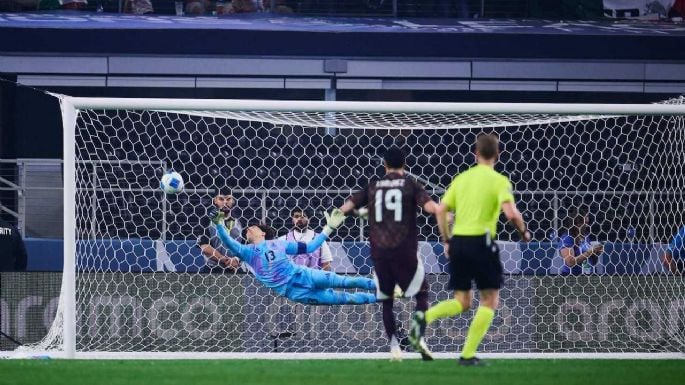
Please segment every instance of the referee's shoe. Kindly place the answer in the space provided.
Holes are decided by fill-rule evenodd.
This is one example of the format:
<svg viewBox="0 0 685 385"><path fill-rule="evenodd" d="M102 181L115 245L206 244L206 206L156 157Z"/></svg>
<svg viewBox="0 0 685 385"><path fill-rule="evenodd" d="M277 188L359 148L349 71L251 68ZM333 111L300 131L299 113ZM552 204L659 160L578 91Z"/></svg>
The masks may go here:
<svg viewBox="0 0 685 385"><path fill-rule="evenodd" d="M474 356L475 357L468 358L460 357L458 361L459 365L464 366L488 366L487 362L485 361L480 360L479 358Z"/></svg>

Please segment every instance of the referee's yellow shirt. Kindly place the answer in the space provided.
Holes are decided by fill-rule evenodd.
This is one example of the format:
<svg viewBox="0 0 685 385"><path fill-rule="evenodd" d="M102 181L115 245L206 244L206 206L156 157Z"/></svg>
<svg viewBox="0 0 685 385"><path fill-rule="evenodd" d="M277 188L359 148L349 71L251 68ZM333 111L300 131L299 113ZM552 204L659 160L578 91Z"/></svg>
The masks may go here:
<svg viewBox="0 0 685 385"><path fill-rule="evenodd" d="M442 202L450 211L455 213L455 220L452 232L453 235L483 235L489 230L490 234L495 235L502 202L513 201L512 186L508 178L497 172L492 167L485 165L477 165L456 176L442 198Z"/></svg>

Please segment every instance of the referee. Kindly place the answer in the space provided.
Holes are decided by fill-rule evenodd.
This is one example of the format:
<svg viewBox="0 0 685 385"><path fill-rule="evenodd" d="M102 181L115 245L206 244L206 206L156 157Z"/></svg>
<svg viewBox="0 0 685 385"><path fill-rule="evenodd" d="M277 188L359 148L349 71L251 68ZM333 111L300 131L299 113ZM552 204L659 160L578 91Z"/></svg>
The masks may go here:
<svg viewBox="0 0 685 385"><path fill-rule="evenodd" d="M21 236L16 227L11 224L0 219L0 272L25 271L27 266L27 256L25 246Z"/></svg>
<svg viewBox="0 0 685 385"><path fill-rule="evenodd" d="M422 336L426 325L438 319L457 315L470 308L472 300L472 281L476 281L476 286L480 292L480 304L470 325L459 361L459 365L474 366L483 364L475 355L479 345L492 323L499 300L499 292L503 282L503 270L499 255L499 249L495 242L496 228L501 209L507 218L517 229L523 241L530 241L531 237L523 219L515 204L510 180L493 169L498 158L499 152L499 143L496 136L488 134L478 136L475 151L478 164L455 178L442 198L437 215L438 223L443 240L449 239L449 244L445 244L445 252L450 258L450 272L449 289L455 291L454 299L445 300L428 309L425 313L419 312L415 313L412 324L411 336L418 339ZM451 239L448 233L447 216L448 211L456 214Z"/></svg>

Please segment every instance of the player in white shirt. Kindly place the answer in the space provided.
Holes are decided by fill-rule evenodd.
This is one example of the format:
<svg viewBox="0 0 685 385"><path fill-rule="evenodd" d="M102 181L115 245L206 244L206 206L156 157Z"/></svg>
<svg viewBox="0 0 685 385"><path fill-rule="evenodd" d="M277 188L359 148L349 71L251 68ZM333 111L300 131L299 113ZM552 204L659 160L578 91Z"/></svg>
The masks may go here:
<svg viewBox="0 0 685 385"><path fill-rule="evenodd" d="M312 241L318 233L309 228L309 218L304 210L300 208L295 208L291 210L291 216L293 227L287 234L280 237L277 239L286 241L307 243ZM295 264L308 267L314 269L318 269L331 271L332 254L326 241L321 247L313 252L294 255L291 258Z"/></svg>

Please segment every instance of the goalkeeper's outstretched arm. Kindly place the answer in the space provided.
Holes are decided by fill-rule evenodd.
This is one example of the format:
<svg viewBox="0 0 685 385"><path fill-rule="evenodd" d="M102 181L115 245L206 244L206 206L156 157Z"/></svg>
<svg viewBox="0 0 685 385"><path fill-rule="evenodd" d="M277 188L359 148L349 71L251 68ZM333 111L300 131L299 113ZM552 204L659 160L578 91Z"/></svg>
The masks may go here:
<svg viewBox="0 0 685 385"><path fill-rule="evenodd" d="M323 232L318 234L312 241L306 243L304 242L293 242L291 241L287 242L285 250L286 254L291 255L306 254L311 253L319 249L322 245L329 237Z"/></svg>
<svg viewBox="0 0 685 385"><path fill-rule="evenodd" d="M250 249L244 246L230 236L229 231L224 224L224 213L215 207L209 208L208 215L212 223L216 226L217 235L224 245L229 248L230 251L241 260L245 260L245 257L250 255Z"/></svg>
<svg viewBox="0 0 685 385"><path fill-rule="evenodd" d="M249 254L250 250L246 247L231 237L227 228L222 224L216 224L217 235L221 240L229 249L233 254L242 260L244 260L244 255Z"/></svg>

